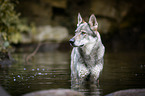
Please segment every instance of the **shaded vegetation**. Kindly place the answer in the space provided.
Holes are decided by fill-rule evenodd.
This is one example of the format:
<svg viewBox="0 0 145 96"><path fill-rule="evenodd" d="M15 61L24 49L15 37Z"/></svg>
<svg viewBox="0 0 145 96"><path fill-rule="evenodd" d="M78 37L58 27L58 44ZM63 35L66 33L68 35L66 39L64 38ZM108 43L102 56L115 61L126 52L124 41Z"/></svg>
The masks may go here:
<svg viewBox="0 0 145 96"><path fill-rule="evenodd" d="M7 60L12 60L10 54L10 50L12 49L11 45L12 43L15 44L19 43L20 39L21 41L22 35L22 34L27 33L33 32L34 26L35 28L34 24L30 24L30 27L28 24L26 19L21 19L19 18L20 14L15 11L15 7L18 3L18 1L16 0L0 0L0 61Z"/></svg>
<svg viewBox="0 0 145 96"><path fill-rule="evenodd" d="M18 1L16 0L1 0L0 3L1 7L0 5L0 27L1 25L0 30L0 51L7 51L8 48L10 48L10 44L12 43L16 43L15 44L19 42L21 39L21 34L26 32L30 32L32 30L31 26L28 26L27 23L26 19L21 19L19 18L20 14L21 13L17 13L15 10L15 7L17 3L18 5Z"/></svg>

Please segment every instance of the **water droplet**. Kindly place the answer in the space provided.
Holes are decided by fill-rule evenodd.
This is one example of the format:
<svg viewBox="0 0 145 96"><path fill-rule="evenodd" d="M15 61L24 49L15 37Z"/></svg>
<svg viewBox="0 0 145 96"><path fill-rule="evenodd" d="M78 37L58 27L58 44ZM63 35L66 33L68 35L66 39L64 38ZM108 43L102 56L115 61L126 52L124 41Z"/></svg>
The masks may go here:
<svg viewBox="0 0 145 96"><path fill-rule="evenodd" d="M17 76L20 78L20 75Z"/></svg>
<svg viewBox="0 0 145 96"><path fill-rule="evenodd" d="M13 80L16 81L16 79Z"/></svg>

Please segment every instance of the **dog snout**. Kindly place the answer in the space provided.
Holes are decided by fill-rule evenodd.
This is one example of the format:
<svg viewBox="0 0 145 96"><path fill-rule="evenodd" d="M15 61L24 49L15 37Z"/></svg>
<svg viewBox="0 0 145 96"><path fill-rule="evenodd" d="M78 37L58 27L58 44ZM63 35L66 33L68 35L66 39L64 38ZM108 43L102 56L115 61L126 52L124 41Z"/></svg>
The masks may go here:
<svg viewBox="0 0 145 96"><path fill-rule="evenodd" d="M75 39L73 38L68 41L73 45L75 41Z"/></svg>

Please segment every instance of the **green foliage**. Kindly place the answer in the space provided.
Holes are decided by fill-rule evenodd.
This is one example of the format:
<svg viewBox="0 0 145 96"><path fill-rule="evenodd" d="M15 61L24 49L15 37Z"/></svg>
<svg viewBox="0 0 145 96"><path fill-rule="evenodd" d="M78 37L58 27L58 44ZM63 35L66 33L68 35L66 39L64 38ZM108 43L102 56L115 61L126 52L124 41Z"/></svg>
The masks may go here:
<svg viewBox="0 0 145 96"><path fill-rule="evenodd" d="M5 50L9 47L11 43L19 43L19 42L21 39L22 33L26 32L30 32L32 31L34 30L31 30L35 28L31 28L26 22L26 19L21 19L19 18L20 14L21 13L16 13L15 8L14 10L15 5L19 2L16 0L0 0L0 39L1 37L0 42L0 51L4 50L3 49Z"/></svg>

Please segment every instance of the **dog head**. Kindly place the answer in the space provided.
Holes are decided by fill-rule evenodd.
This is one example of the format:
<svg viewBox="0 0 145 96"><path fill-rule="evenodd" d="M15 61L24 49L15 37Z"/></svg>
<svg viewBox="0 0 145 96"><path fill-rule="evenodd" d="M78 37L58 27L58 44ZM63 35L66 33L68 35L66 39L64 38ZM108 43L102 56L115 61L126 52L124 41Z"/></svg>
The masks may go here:
<svg viewBox="0 0 145 96"><path fill-rule="evenodd" d="M97 36L98 32L97 31L98 25L95 15L92 14L90 17L89 21L88 23L83 20L79 12L78 16L78 20L77 29L75 31L75 35L74 37L69 40L71 41L69 41L72 46L75 47L82 47L86 45L96 41L97 40Z"/></svg>

